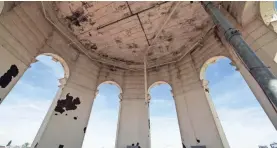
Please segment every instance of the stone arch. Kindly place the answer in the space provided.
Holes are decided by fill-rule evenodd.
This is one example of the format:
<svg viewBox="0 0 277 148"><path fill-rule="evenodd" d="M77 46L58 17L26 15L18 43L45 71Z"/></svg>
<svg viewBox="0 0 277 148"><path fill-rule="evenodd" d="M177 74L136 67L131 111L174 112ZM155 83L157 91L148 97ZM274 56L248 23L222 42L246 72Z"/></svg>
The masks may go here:
<svg viewBox="0 0 277 148"><path fill-rule="evenodd" d="M150 124L152 124L153 118L155 116L151 116L151 112L152 113L154 113L154 111L152 112L151 109L153 106L155 109L154 104L151 108L151 99L150 93L151 89L155 87L160 85L165 84L170 87L169 88L169 89L171 97L169 99L172 104L174 104L174 107L169 109L171 109L171 111L174 110L174 113L172 112L176 117L175 121L173 121L176 125L178 129L175 131L179 131L176 133L177 132L171 133L178 137L180 136L179 143L181 147L182 143L181 132L180 125L181 127L179 118L180 114L181 113L178 113L176 102L175 98L174 98L172 85L166 81L160 80L153 83L149 86L147 92L148 90L148 101L147 99L148 107L148 115L149 133L149 139L153 142L149 142L153 144L154 144L154 148L156 146L154 141L158 141L157 140L153 140L156 138L152 138L154 139L150 138L155 136L154 132L153 134L151 129L153 129ZM157 127L157 122L155 125L153 121L153 127ZM163 106L164 109L168 108L165 106ZM168 90L164 90L166 91L165 95L166 94ZM169 94L164 96L168 97ZM174 142L174 143L177 142L176 144L179 142L175 141ZM160 94L160 89L159 92ZM152 130L155 131L157 130ZM152 97L154 97L153 95ZM166 130L165 128L164 130ZM160 139L159 140L160 142Z"/></svg>
<svg viewBox="0 0 277 148"><path fill-rule="evenodd" d="M200 69L200 79L202 82L202 86L204 90L206 97L207 100L211 110L216 126L219 134L222 140L222 145L223 143L224 147L229 148L229 144L226 138L226 136L223 130L223 128L218 117L218 115L215 108L214 104L209 93L208 81L207 81L205 76L206 72L207 69L209 65L214 63L218 60L222 58L227 58L233 61L232 59L227 56L218 55L220 56L215 56L210 58L204 62Z"/></svg>
<svg viewBox="0 0 277 148"><path fill-rule="evenodd" d="M121 114L121 109L122 93L122 89L120 85L119 86L118 82L111 80L104 80L106 81L101 81L101 82L96 84L96 90L95 95L93 99L94 99L92 104L90 113L91 113L94 111L92 110L95 106L95 101L98 99L96 99L100 89L102 89L99 87L103 84L108 84L116 86L117 89L119 89L118 99L119 104L118 104L119 106L117 107L119 107L117 111L118 119L116 124L117 124L115 132L116 133L115 140L115 146L116 144L118 135L119 125L119 121L120 123L119 119ZM89 141L85 139L87 138L85 138L83 142L83 144L83 148L85 144L86 145L85 143L84 145L84 142ZM89 123L92 119L93 122L92 117L90 117L89 116ZM88 126L92 126L88 124L86 127L86 129L90 127ZM85 136L87 133L86 131ZM108 93L107 97L109 95ZM111 132L110 130L109 132Z"/></svg>
<svg viewBox="0 0 277 148"><path fill-rule="evenodd" d="M165 81L157 81L155 82L149 86L147 91L148 95L148 101L152 100L151 99L150 92L151 88L152 88L157 85L164 84L168 84L170 86L171 90L170 90L173 97L172 90L173 89L171 84ZM174 97L173 98L174 100Z"/></svg>
<svg viewBox="0 0 277 148"><path fill-rule="evenodd" d="M41 55L51 56L53 61L58 62L60 62L64 70L64 77L67 81L68 77L69 79L70 73L69 67L67 63L63 58L56 54L50 53L41 53L43 54L39 54L37 57Z"/></svg>
<svg viewBox="0 0 277 148"><path fill-rule="evenodd" d="M104 81L98 84L97 88L97 92L98 90L100 85L103 84L110 84L114 85L118 87L120 91L120 94L123 92L121 87L117 82L109 80L105 81Z"/></svg>
<svg viewBox="0 0 277 148"><path fill-rule="evenodd" d="M165 81L157 81L155 82L149 86L148 91L149 94L150 90L150 89L157 85L163 84L167 84L170 85L171 89L172 88L171 84Z"/></svg>
<svg viewBox="0 0 277 148"><path fill-rule="evenodd" d="M205 61L203 65L201 66L200 71L200 79L201 81L205 80L205 75L206 69L207 69L209 65L214 63L218 60L222 58L227 58L231 60L232 62L232 59L226 56L218 55L220 56L216 56L212 57Z"/></svg>
<svg viewBox="0 0 277 148"><path fill-rule="evenodd" d="M26 67L19 69L20 72L19 73L17 76L17 79L10 84L10 86L7 91L3 93L2 100L0 97L0 105L6 97L10 92L12 89L18 82L22 76L30 66L36 62L37 62L37 57L43 55L47 56L51 56L54 61L56 62L58 61L62 65L64 73L64 77L60 79L59 80L62 87L65 84L68 79L70 75L70 72L69 67L67 63L63 58L56 54L50 53L42 53L38 54L31 59L30 58L31 63L26 64Z"/></svg>
<svg viewBox="0 0 277 148"><path fill-rule="evenodd" d="M230 63L232 66L236 66L236 70L240 69L239 70L240 74L247 84L249 88L253 94L256 98L256 99L259 103L275 127L276 129L276 113L270 102L268 100L264 93L258 84L250 73L240 60L239 58L233 55L227 56L223 56L219 55L221 56L215 56L210 58L206 61L205 61L200 70L199 76L202 83L203 88L205 91L206 97L210 106L211 111L214 117L215 122L221 138L226 148L229 145L222 127L220 122L215 108L209 92L208 82L205 77L205 73L207 68L209 65L214 63L218 60L222 58L227 58L232 62ZM229 58L232 57L234 58Z"/></svg>
<svg viewBox="0 0 277 148"><path fill-rule="evenodd" d="M19 79L20 81L22 78L21 76L27 72L28 69L29 71L31 65L36 63L38 60L36 59L40 56L47 56L51 57L53 61L50 62L59 62L56 64L62 65L58 67L63 71L64 75L61 79L55 79L60 81L61 85L59 86L55 83L57 90L51 94L56 94L52 97L54 98L48 98L49 100L51 99L49 106L46 108L47 112L46 113L43 117L45 119L43 119L41 124L38 129L34 140L32 144L36 144L37 142L41 137L43 132L46 128L46 126L52 114L53 113L51 111L55 109L56 104L55 104L62 94L62 90L66 81L69 77L70 74L69 73L70 71L67 62L61 57L55 54L51 53L42 53L38 54L33 57L32 56L31 62L27 65L26 66L27 68L22 71L22 74ZM14 87L19 81L16 81L14 85L12 86ZM43 89L47 89L47 86L46 88ZM10 91L9 93L11 93ZM28 68L29 66L29 69Z"/></svg>
<svg viewBox="0 0 277 148"><path fill-rule="evenodd" d="M97 95L99 92L99 86L103 84L109 84L114 85L120 90L119 94L118 98L119 96L119 101L122 101L122 92L123 94L122 87L115 81L109 80L105 80L107 81L100 82L97 86L94 99L96 99Z"/></svg>

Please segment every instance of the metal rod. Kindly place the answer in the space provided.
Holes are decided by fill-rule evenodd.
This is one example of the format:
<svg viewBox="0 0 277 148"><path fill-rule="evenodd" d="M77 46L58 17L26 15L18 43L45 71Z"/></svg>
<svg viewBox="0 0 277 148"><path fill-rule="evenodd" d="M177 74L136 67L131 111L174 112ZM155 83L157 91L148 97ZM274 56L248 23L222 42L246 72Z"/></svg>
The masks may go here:
<svg viewBox="0 0 277 148"><path fill-rule="evenodd" d="M153 40L152 38L151 45L151 46L148 46L145 50L145 55L149 54L148 53L148 52L152 46L152 45L154 45L157 39L160 35L160 34L164 28L167 24L168 22L171 18L171 17L181 3L183 1L178 1L180 2L176 2L172 4L173 6L175 3L175 7L174 5L173 7L170 13L167 17L163 23L161 27L158 28L160 28L156 33L154 36L155 36Z"/></svg>
<svg viewBox="0 0 277 148"><path fill-rule="evenodd" d="M147 74L147 57L145 54L144 59L144 78L145 92L145 102L146 102L150 101L148 99L148 89Z"/></svg>
<svg viewBox="0 0 277 148"><path fill-rule="evenodd" d="M214 22L219 28L223 30L226 40L233 46L234 50L242 60L248 69L251 74L255 79L258 83L273 106L273 107L277 108L277 82L276 78L271 72L256 55L254 52L248 45L244 40L238 30L234 28L232 24L227 20L217 8L213 6L212 2L206 1L202 1L204 2L201 2L203 6L206 10L211 16Z"/></svg>

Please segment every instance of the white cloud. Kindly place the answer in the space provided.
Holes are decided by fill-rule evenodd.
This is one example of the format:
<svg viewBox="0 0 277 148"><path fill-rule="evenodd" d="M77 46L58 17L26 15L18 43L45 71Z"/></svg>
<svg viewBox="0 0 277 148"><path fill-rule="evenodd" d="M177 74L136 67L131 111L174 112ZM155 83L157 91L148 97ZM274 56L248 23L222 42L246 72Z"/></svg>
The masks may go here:
<svg viewBox="0 0 277 148"><path fill-rule="evenodd" d="M151 147L154 148L178 148L182 147L182 142L180 134L178 122L175 105L174 101L170 93L167 93L169 94L163 96L163 98L157 98L154 95L152 99L151 98L150 109L150 127ZM163 88L159 86L155 88L160 90L160 92ZM165 91L169 91L168 88L167 90L163 90Z"/></svg>
<svg viewBox="0 0 277 148"><path fill-rule="evenodd" d="M94 102L91 114L84 141L82 148L89 148L93 147L102 148L114 148L116 137L117 124L118 114L118 108L109 108L109 103L119 101L117 100L110 100L104 95L98 94ZM114 99L116 98L111 98Z"/></svg>
<svg viewBox="0 0 277 148"><path fill-rule="evenodd" d="M14 98L10 97L6 99L8 99L11 101L6 101L1 104L0 111L0 120L1 118L0 127L0 145L5 145L10 140L12 140L12 144L15 145L21 145L26 142L27 142L31 143L37 132L43 119L46 114L46 112L49 107L51 102L48 100L41 99L37 98ZM38 101L35 100L37 99ZM7 102L6 104L4 103Z"/></svg>
<svg viewBox="0 0 277 148"><path fill-rule="evenodd" d="M257 107L256 107L251 108L231 109L222 108L218 110L219 116L220 119L228 141L231 147L238 148L254 148L259 146L257 145L268 145L273 142L277 140L277 135L276 131L271 123L264 113L261 109Z"/></svg>
<svg viewBox="0 0 277 148"><path fill-rule="evenodd" d="M171 117L172 118L164 117L155 117L155 116L150 119L150 123L151 130L150 135L151 133L151 144L152 148L178 148L182 147L182 143L179 130L177 118Z"/></svg>
<svg viewBox="0 0 277 148"><path fill-rule="evenodd" d="M219 82L211 86L210 91L212 95L215 106L224 131L231 148L254 148L259 146L257 145L268 145L273 142L277 140L277 133L275 129L249 88L246 83L238 72L235 72L234 74L224 78Z"/></svg>

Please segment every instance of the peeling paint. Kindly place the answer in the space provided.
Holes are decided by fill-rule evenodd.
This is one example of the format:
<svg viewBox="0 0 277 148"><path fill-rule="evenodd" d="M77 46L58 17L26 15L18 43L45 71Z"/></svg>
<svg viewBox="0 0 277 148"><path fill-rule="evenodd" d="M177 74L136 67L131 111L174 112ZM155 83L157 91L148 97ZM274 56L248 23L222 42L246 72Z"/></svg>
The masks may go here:
<svg viewBox="0 0 277 148"><path fill-rule="evenodd" d="M148 120L149 130L150 128L150 119L148 119Z"/></svg>
<svg viewBox="0 0 277 148"><path fill-rule="evenodd" d="M82 25L79 23L86 21L88 21L88 19L85 15L84 17L84 11L82 7L78 8L74 13L73 11L71 16L67 16L64 18L70 21L70 24L72 24L79 27Z"/></svg>
<svg viewBox="0 0 277 148"><path fill-rule="evenodd" d="M114 39L117 44L121 44L122 43L122 39L119 37L117 37Z"/></svg>
<svg viewBox="0 0 277 148"><path fill-rule="evenodd" d="M36 145L35 144L34 148L37 148L38 144L37 142Z"/></svg>
<svg viewBox="0 0 277 148"><path fill-rule="evenodd" d="M139 146L139 142L137 142L136 146L139 148L142 148Z"/></svg>
<svg viewBox="0 0 277 148"><path fill-rule="evenodd" d="M126 44L128 48L129 49L138 48L138 45L136 43L132 43L130 44Z"/></svg>
<svg viewBox="0 0 277 148"><path fill-rule="evenodd" d="M154 64L159 64L168 61L176 60L178 56L172 56L172 52L179 50L182 46L189 47L195 43L187 40L181 41L183 36L191 36L195 37L193 41L200 39L200 33L206 29L203 29L213 23L206 11L202 8L201 4L190 1L190 4L184 3L180 4L181 6L174 11L171 17L171 23L167 23L160 35L157 36L157 32L172 10L174 5L171 1L163 4L152 2L154 3L145 4L142 2L136 2L130 5L130 9L135 13L139 11L146 10L138 14L139 18L129 17L131 15L130 11L127 11L128 7L125 2L112 2L111 4L103 6L101 3L89 2L76 2L73 7L73 2L68 2L62 5L58 6L58 18L62 21L66 20L68 25L72 25L73 33L76 37L84 46L88 51L88 53L94 52L97 59L106 59L104 61L118 63L117 67L122 67L121 63L128 67L138 67L137 65L143 66L143 58L140 57L143 53L149 42L155 46L150 50L154 51L148 61L152 61L155 59L160 59ZM72 9L70 13L68 9L67 4ZM156 35L158 38L153 42ZM163 45L160 48L159 45Z"/></svg>
<svg viewBox="0 0 277 148"><path fill-rule="evenodd" d="M79 41L84 45L86 49L97 50L98 48L96 44L91 42L91 41L86 39L83 39ZM89 34L90 34L90 33L89 32Z"/></svg>
<svg viewBox="0 0 277 148"><path fill-rule="evenodd" d="M132 147L141 148L141 146L139 146L139 142L137 142L136 145L133 143L131 145ZM127 145L127 147L128 147L128 146Z"/></svg>
<svg viewBox="0 0 277 148"><path fill-rule="evenodd" d="M82 5L83 5L85 9L86 7L86 9L90 7L93 7L93 3L92 2L82 1Z"/></svg>
<svg viewBox="0 0 277 148"><path fill-rule="evenodd" d="M148 56L154 55L153 54L153 52L148 52Z"/></svg>
<svg viewBox="0 0 277 148"><path fill-rule="evenodd" d="M125 10L127 8L126 4L124 4L119 6L116 8L116 12L117 11Z"/></svg>
<svg viewBox="0 0 277 148"><path fill-rule="evenodd" d="M88 127L84 127L83 131L84 131L85 134L86 132L86 128Z"/></svg>
<svg viewBox="0 0 277 148"><path fill-rule="evenodd" d="M79 98L77 96L74 100L72 95L71 97L69 92L66 96L66 99L64 100L58 100L57 105L55 108L55 111L61 113L61 114L66 111L71 110L75 110L77 109L77 105L79 105L81 103Z"/></svg>
<svg viewBox="0 0 277 148"><path fill-rule="evenodd" d="M8 85L12 80L12 78L14 78L18 75L19 71L16 65L11 65L9 70L0 77L0 86L3 88L7 87Z"/></svg>

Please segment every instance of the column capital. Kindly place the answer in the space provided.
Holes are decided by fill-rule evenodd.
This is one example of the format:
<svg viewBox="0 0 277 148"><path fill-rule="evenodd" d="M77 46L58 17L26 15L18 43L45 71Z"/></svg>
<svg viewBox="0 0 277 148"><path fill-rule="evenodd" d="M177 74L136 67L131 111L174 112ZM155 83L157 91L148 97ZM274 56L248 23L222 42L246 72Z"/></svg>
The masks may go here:
<svg viewBox="0 0 277 148"><path fill-rule="evenodd" d="M119 95L119 101L121 102L123 98L123 96L121 92Z"/></svg>
<svg viewBox="0 0 277 148"><path fill-rule="evenodd" d="M202 79L201 82L202 80L202 85L204 88L208 87L209 81L208 80Z"/></svg>
<svg viewBox="0 0 277 148"><path fill-rule="evenodd" d="M59 84L58 88L59 87L61 88L65 86L67 79L66 78L63 78L59 79L60 86Z"/></svg>

